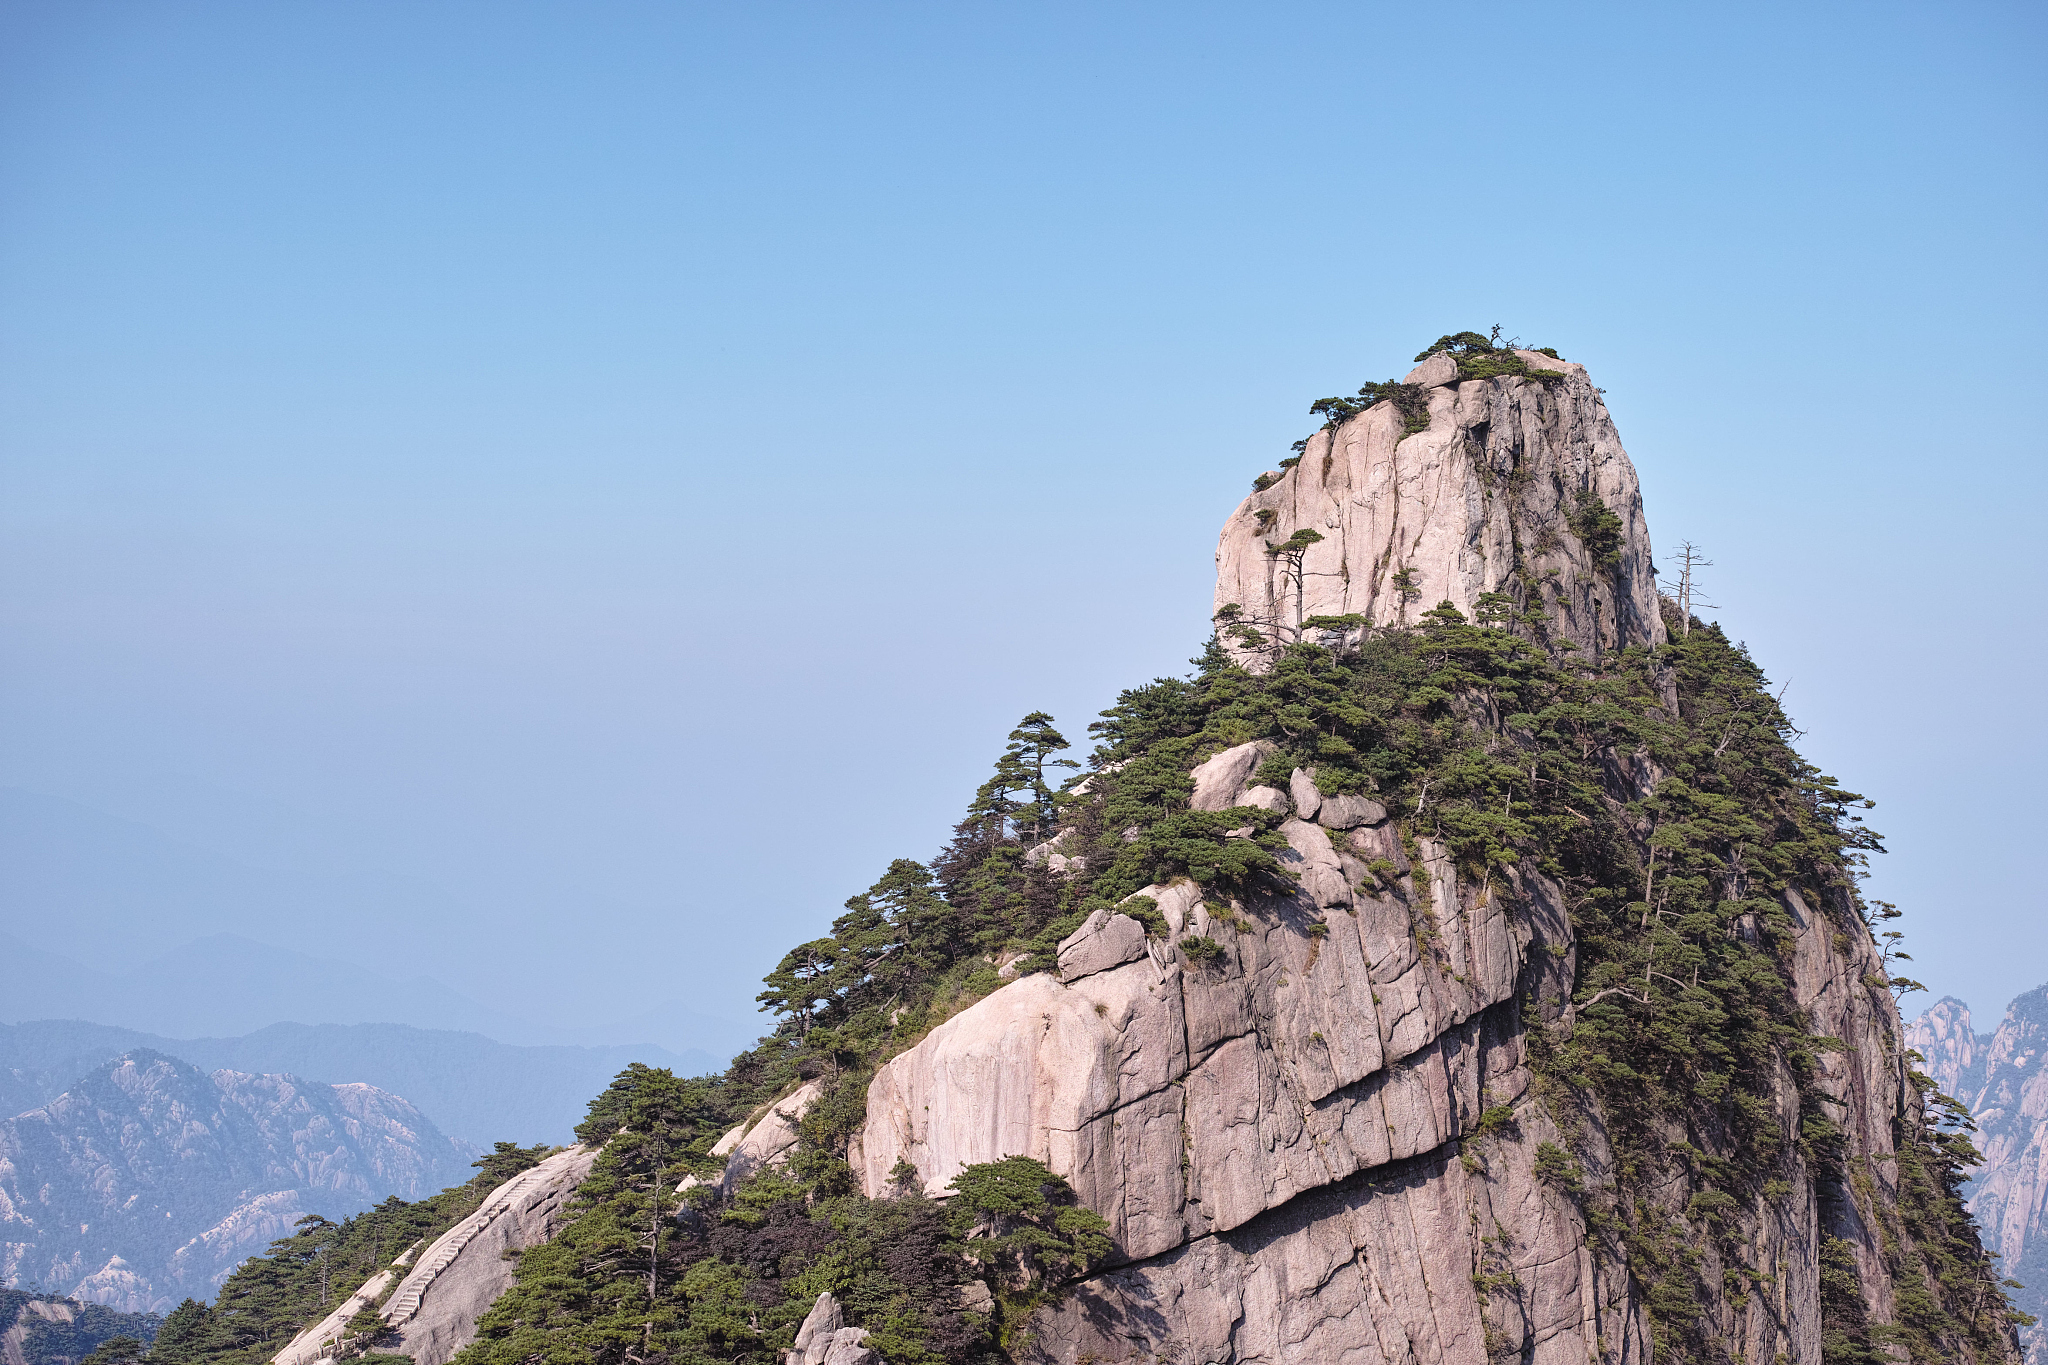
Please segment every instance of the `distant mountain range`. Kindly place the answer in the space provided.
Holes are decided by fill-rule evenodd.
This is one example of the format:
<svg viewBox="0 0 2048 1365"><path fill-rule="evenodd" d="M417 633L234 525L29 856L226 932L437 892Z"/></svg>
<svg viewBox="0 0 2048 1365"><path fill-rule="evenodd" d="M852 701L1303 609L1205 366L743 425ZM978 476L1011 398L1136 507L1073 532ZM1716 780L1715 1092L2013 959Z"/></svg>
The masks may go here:
<svg viewBox="0 0 2048 1365"><path fill-rule="evenodd" d="M602 1047L514 1046L471 1033L387 1024L275 1024L244 1036L181 1039L75 1020L44 1020L0 1027L0 1116L15 1115L48 1103L111 1059L141 1047L174 1057L208 1072L224 1068L249 1073L286 1073L312 1083L364 1082L408 1100L444 1131L480 1148L497 1141L566 1143L589 1102L619 1071L636 1061L689 1076L719 1070L724 1060L703 1052L672 1053L651 1045ZM20 971L11 965L9 990Z"/></svg>
<svg viewBox="0 0 2048 1365"><path fill-rule="evenodd" d="M38 1285L126 1311L164 1311L186 1297L209 1298L232 1268L314 1212L337 1220L393 1195L412 1200L469 1178L472 1149L445 1136L413 1104L368 1084L322 1085L280 1075L217 1070L210 1075L186 1062L141 1048L101 1065L48 1104L0 1122L0 1278L12 1285Z"/></svg>
<svg viewBox="0 0 2048 1365"><path fill-rule="evenodd" d="M312 1024L401 1023L424 1029L465 1031L526 1045L589 1045L638 1040L699 1039L703 1043L668 1048L677 1055L696 1053L722 1061L753 1041L742 1027L680 1008L650 1012L605 1026L580 1029L545 1028L470 1000L429 978L393 979L345 962L313 957L229 934L190 941L134 969L105 971L0 932L0 961L6 962L5 991L0 993L0 1023L80 1017L168 1037L244 1035L283 1019Z"/></svg>
<svg viewBox="0 0 2048 1365"><path fill-rule="evenodd" d="M423 974L399 979L375 969L380 962L441 963L473 959L473 924L432 887L360 868L318 873L262 867L172 838L160 830L45 794L0 786L0 960L8 967L0 997L0 1022L79 1017L171 1037L240 1036L284 1019L310 1024L403 1023L423 1028L472 1031L515 1044L586 1045L653 1043L682 1054L698 1048L722 1060L753 1044L760 1028L691 1010L686 997L565 1025L538 1020L486 992L482 1001ZM400 954L382 951L391 942L406 945Z"/></svg>
<svg viewBox="0 0 2048 1365"><path fill-rule="evenodd" d="M1967 1192L1968 1205L1982 1227L1985 1244L2003 1258L2002 1271L2025 1286L2013 1292L2014 1303L2041 1320L2022 1334L2028 1365L2048 1365L2048 985L2016 997L1993 1032L1975 1033L1967 1005L1948 996L1937 1002L1910 1025L1906 1042L1924 1056L1924 1068L1942 1090L1967 1104L1979 1129L1974 1141L1986 1159L1973 1173Z"/></svg>

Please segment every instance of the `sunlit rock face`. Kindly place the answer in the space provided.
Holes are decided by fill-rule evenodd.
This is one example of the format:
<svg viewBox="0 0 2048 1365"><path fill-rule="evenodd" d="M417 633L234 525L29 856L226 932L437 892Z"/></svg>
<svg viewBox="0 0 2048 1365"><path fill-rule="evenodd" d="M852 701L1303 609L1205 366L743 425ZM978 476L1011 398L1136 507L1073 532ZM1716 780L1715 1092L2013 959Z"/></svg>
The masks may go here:
<svg viewBox="0 0 2048 1365"><path fill-rule="evenodd" d="M1225 524L1217 550L1216 611L1233 608L1271 646L1298 638L1312 617L1360 615L1375 626L1413 624L1423 612L1446 600L1470 617L1486 592L1507 593L1519 609L1540 608L1552 639L1588 652L1663 641L1650 543L1637 477L1600 395L1582 366L1523 351L1530 364L1565 376L1552 382L1514 376L1458 382L1448 356L1433 356L1408 377L1427 387L1428 427L1410 435L1396 405L1385 401L1310 439L1298 463L1240 505ZM1607 545L1587 543L1590 509L1597 504L1617 520ZM1226 644L1241 662L1261 667L1265 652L1226 631ZM1305 529L1322 537L1295 559L1271 552Z"/></svg>
<svg viewBox="0 0 2048 1365"><path fill-rule="evenodd" d="M1624 1249L1587 1228L1585 1205L1554 1165L1567 1150L1583 1189L1614 1189L1620 1174L1597 1115L1562 1131L1531 1062L1544 1037L1571 1029L1578 954L1567 890L1530 859L1471 876L1422 823L1404 830L1372 795L1321 791L1308 770L1278 782L1263 740L1210 754L1190 773L1193 809L1259 808L1279 816L1284 876L1225 902L1184 881L1145 888L1167 932L1149 935L1139 917L1101 909L1059 946L1058 970L1010 983L946 1022L876 1073L852 1161L865 1192L882 1197L914 1183L939 1198L965 1166L1023 1154L1047 1163L1110 1227L1108 1260L1036 1311L1018 1357L1041 1365L1122 1362L1649 1362L1652 1321ZM1449 358L1433 358L1408 379L1425 390L1428 425L1410 434L1396 403L1382 403L1309 440L1300 461L1232 513L1218 548L1216 602L1233 655L1260 669L1288 642L1411 624L1444 600L1470 617L1505 609L1559 654L1666 643L1635 472L1584 369L1524 351L1562 379L1459 379ZM1788 889L1783 967L1800 1017L1841 1049L1822 1049L1809 1083L1842 1131L1850 1163L1875 1173L1868 1193L1846 1198L1798 1153L1802 1096L1788 1067L1769 1101L1786 1157L1784 1188L1730 1216L1745 1256L1774 1269L1768 1288L1708 1294L1706 1329L1738 1359L1822 1365L1820 1239L1835 1237L1855 1259L1868 1321L1897 1321L1882 1220L1896 1216L1894 1125L1918 1104L1900 1065L1900 1026L1874 940L1842 892L1814 905ZM1624 758L1612 772L1617 807L1650 794L1660 774ZM1674 1220L1685 1212L1682 1190L1641 1196ZM1687 1115L1670 1115L1665 1142L1688 1142Z"/></svg>

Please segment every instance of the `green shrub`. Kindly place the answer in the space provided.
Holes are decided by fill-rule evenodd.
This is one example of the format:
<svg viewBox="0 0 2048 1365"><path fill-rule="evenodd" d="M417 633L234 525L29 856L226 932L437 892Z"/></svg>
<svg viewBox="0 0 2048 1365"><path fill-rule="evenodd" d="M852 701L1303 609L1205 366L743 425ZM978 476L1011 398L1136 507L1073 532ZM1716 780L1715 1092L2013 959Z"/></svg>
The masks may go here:
<svg viewBox="0 0 2048 1365"><path fill-rule="evenodd" d="M1149 937L1163 939L1167 937L1169 930L1163 914L1158 910L1156 901L1151 897L1139 895L1129 897L1117 905L1116 912L1129 916L1143 925Z"/></svg>
<svg viewBox="0 0 2048 1365"><path fill-rule="evenodd" d="M1610 568L1618 565L1625 526L1620 517L1610 510L1599 496L1590 490L1583 490L1577 496L1576 507L1570 519L1570 525L1597 564Z"/></svg>
<svg viewBox="0 0 2048 1365"><path fill-rule="evenodd" d="M1514 1125L1515 1117L1513 1107L1504 1103L1486 1108L1474 1123L1470 1136L1476 1140L1483 1140Z"/></svg>
<svg viewBox="0 0 2048 1365"><path fill-rule="evenodd" d="M1576 1196L1583 1194L1582 1172L1578 1162L1565 1150L1550 1142L1539 1143L1534 1164L1534 1172L1537 1179L1569 1195Z"/></svg>
<svg viewBox="0 0 2048 1365"><path fill-rule="evenodd" d="M1469 331L1443 336L1414 358L1418 363L1435 354L1444 353L1455 359L1459 381L1511 376L1526 378L1548 385L1560 382L1566 377L1562 372L1531 367L1525 359L1515 353L1519 349L1532 349L1557 359L1554 348L1524 348L1500 339L1500 329L1497 325L1489 336Z"/></svg>

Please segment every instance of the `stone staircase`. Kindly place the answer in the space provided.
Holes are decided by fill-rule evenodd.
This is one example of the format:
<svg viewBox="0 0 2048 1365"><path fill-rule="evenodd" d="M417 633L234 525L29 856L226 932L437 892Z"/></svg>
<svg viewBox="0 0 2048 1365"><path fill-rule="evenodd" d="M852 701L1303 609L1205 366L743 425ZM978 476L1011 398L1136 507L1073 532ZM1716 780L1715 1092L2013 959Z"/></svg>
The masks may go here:
<svg viewBox="0 0 2048 1365"><path fill-rule="evenodd" d="M416 1314L434 1279L452 1263L472 1240L502 1214L517 1207L526 1193L552 1176L543 1163L520 1174L496 1189L480 1208L434 1242L425 1253L418 1268L408 1275L382 1313L385 1322L392 1327L402 1326Z"/></svg>

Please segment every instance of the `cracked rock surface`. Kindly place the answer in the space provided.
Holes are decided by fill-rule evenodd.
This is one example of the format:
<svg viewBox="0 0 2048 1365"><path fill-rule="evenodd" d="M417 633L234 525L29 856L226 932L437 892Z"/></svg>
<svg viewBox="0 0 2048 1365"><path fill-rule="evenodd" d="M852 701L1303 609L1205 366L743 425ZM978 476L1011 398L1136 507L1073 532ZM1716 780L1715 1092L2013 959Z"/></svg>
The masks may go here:
<svg viewBox="0 0 2048 1365"><path fill-rule="evenodd" d="M1516 996L1545 986L1571 949L1558 889L1530 873L1486 889L1460 887L1441 848L1420 840L1421 858L1437 865L1424 903L1359 890L1375 857L1408 871L1408 859L1382 811L1324 798L1298 773L1288 793L1297 811L1329 812L1343 832L1295 815L1284 822L1282 858L1302 891L1226 906L1206 904L1192 883L1147 887L1174 938L1194 933L1224 945L1222 960L1196 967L1128 916L1099 912L1060 946L1061 973L1029 976L986 997L884 1067L871 1085L858 1174L870 1195L884 1194L897 1161L907 1160L935 1195L966 1165L1022 1153L1044 1161L1109 1221L1116 1248L1109 1265L1039 1314L1031 1352L1044 1361L1152 1359L1171 1346L1203 1361L1480 1360L1490 1343L1520 1341L1539 1360L1584 1362L1604 1339L1631 1361L1645 1354L1640 1317L1623 1273L1594 1264L1576 1208L1533 1178L1534 1147L1557 1136L1530 1100ZM1237 805L1263 748L1249 744L1213 757L1196 776L1199 800ZM1476 1227L1525 1287L1508 1309L1474 1286L1483 1259ZM1519 1121L1489 1139L1477 1174L1459 1159L1482 1111L1504 1104Z"/></svg>

